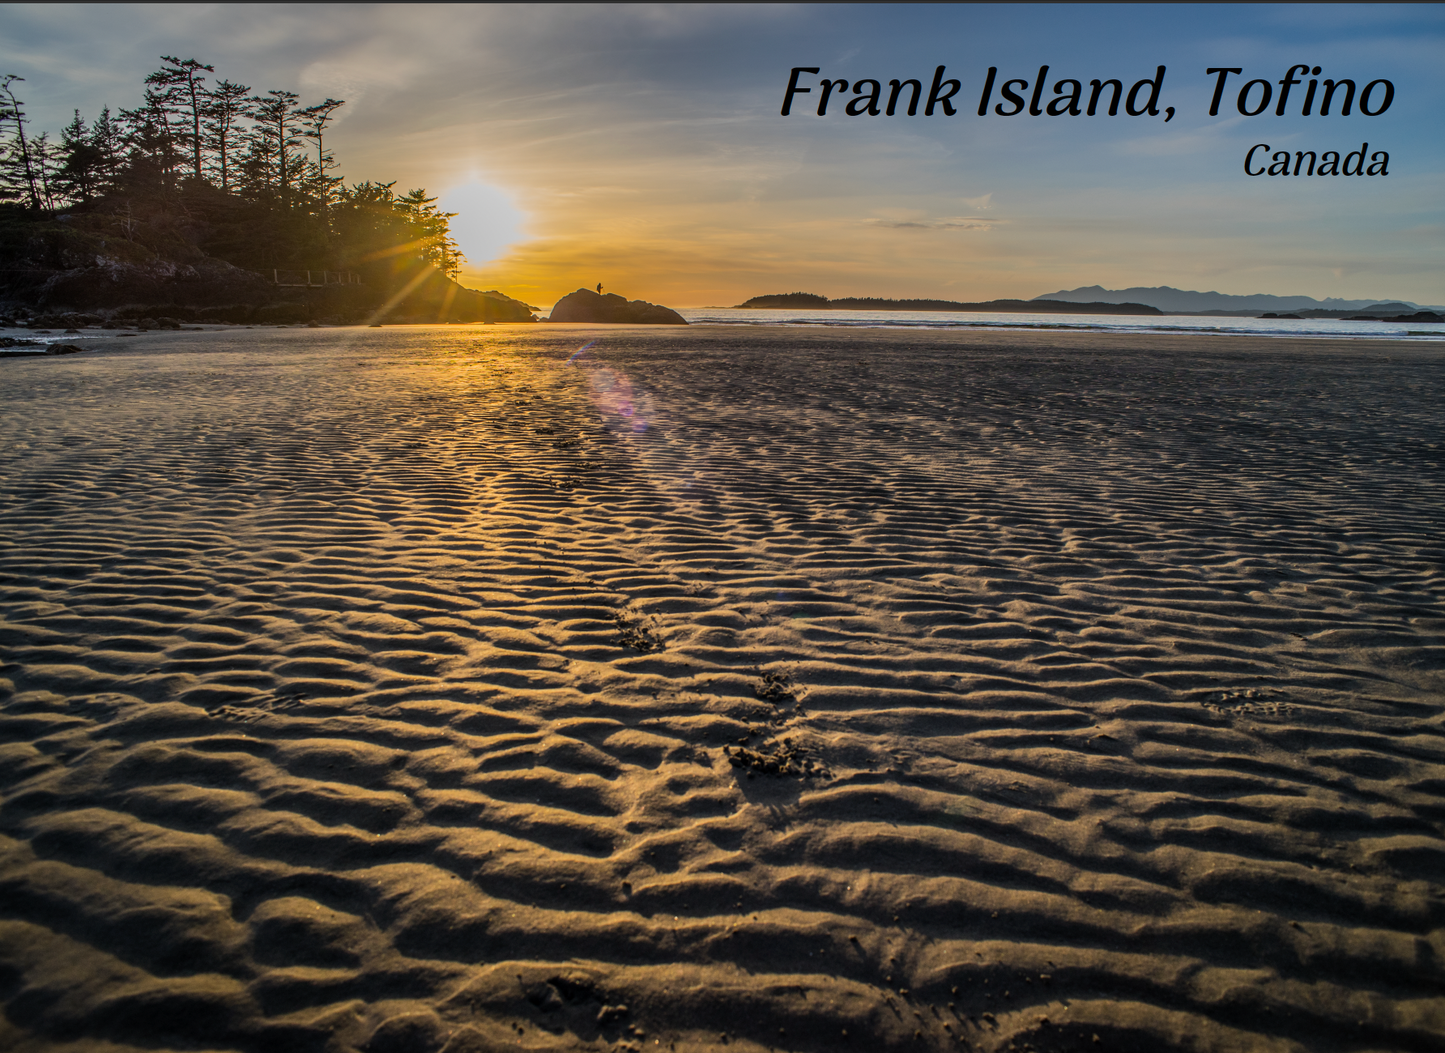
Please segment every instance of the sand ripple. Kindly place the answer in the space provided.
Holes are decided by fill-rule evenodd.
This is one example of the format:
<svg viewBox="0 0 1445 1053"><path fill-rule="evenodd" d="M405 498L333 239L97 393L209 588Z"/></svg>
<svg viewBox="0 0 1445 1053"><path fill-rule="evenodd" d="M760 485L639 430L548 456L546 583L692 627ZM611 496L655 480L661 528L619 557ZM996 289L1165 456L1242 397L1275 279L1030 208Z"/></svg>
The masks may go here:
<svg viewBox="0 0 1445 1053"><path fill-rule="evenodd" d="M1445 650L1441 356L1426 347L1223 338L713 330L616 332L568 362L595 331L452 328L151 335L118 352L5 364L0 454L0 1044L22 1050L191 1048L220 1050L789 1049L1437 1050L1445 1039Z"/></svg>

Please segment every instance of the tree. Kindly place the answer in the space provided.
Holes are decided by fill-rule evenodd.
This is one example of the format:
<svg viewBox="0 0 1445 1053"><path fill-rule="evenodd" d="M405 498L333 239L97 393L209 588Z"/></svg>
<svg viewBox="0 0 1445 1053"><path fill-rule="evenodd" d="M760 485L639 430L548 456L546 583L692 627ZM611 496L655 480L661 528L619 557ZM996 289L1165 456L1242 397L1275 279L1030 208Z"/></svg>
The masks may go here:
<svg viewBox="0 0 1445 1053"><path fill-rule="evenodd" d="M247 114L247 97L250 87L222 79L207 94L203 111L206 145L216 153L221 188L229 191L231 184L231 156L241 130L238 121Z"/></svg>
<svg viewBox="0 0 1445 1053"><path fill-rule="evenodd" d="M165 108L179 118L181 127L187 129L184 138L189 139L192 152L194 177L198 180L203 179L202 156L202 118L208 93L200 86L206 79L198 75L200 71L214 72L214 66L204 64L193 58L184 61L172 56L161 56L162 61L170 65L147 76L145 83L162 88Z"/></svg>
<svg viewBox="0 0 1445 1053"><path fill-rule="evenodd" d="M434 205L436 198L428 197L424 189L414 189L393 201L393 207L406 217L415 234L420 256L451 277L460 272L460 264L464 257L449 232L449 220L458 214L443 212Z"/></svg>
<svg viewBox="0 0 1445 1053"><path fill-rule="evenodd" d="M58 188L55 178L60 167L58 147L49 141L49 133L46 131L33 138L30 144L30 151L39 188L39 195L45 209L53 210L57 207L56 192Z"/></svg>
<svg viewBox="0 0 1445 1053"><path fill-rule="evenodd" d="M77 109L53 145L46 133L34 134L16 94L20 77L0 77L0 198L20 199L38 236L12 239L23 258L45 246L47 268L66 264L62 244L83 257L108 253L105 239L120 236L164 258L203 253L251 270L356 268L383 297L434 274L432 267L456 276L462 257L448 230L451 217L421 188L397 194L393 183L368 182L347 186L325 141L343 101L333 98L302 108L295 93L276 90L253 96L249 87L222 79L211 85L204 83L202 62L165 56L168 68L146 78L142 104L114 115L108 106L91 122ZM64 229L45 213L67 208L76 221ZM193 178L199 156L201 179Z"/></svg>
<svg viewBox="0 0 1445 1053"><path fill-rule="evenodd" d="M108 105L102 108L101 113L92 126L91 142L101 154L100 175L106 188L112 183L120 165L124 146L124 137L122 128L112 119Z"/></svg>
<svg viewBox="0 0 1445 1053"><path fill-rule="evenodd" d="M344 101L328 98L324 102L301 110L298 115L303 119L302 136L316 142L317 150L316 177L321 215L325 217L330 200L332 187L341 182L340 177L328 177L327 172L336 166L334 159L324 151L324 128L332 118L334 111L344 105Z"/></svg>
<svg viewBox="0 0 1445 1053"><path fill-rule="evenodd" d="M295 106L298 96L291 92L271 90L267 93L271 98L253 97L249 100L253 108L246 115L258 123L257 133L265 142L264 154L269 155L275 167L276 183L283 207L289 207L291 178L299 160L292 152L300 137L296 126L299 120L299 112Z"/></svg>
<svg viewBox="0 0 1445 1053"><path fill-rule="evenodd" d="M56 174L56 182L59 189L68 198L86 203L96 195L102 181L105 160L103 151L95 145L93 132L87 128L77 108L71 123L61 132L60 149L60 167Z"/></svg>
<svg viewBox="0 0 1445 1053"><path fill-rule="evenodd" d="M143 106L133 110L121 109L120 114L127 126L126 142L129 148L127 167L133 180L143 183L154 182L163 194L174 188L175 172L179 159L171 124L166 93L147 88L145 92Z"/></svg>
<svg viewBox="0 0 1445 1053"><path fill-rule="evenodd" d="M17 172L24 180L24 190L28 195L31 207L38 211L42 207L34 157L24 131L26 118L22 109L23 101L16 98L12 85L25 79L13 74L9 74L0 79L0 126L7 120L14 121L18 148L13 159ZM12 180L12 185L19 180Z"/></svg>

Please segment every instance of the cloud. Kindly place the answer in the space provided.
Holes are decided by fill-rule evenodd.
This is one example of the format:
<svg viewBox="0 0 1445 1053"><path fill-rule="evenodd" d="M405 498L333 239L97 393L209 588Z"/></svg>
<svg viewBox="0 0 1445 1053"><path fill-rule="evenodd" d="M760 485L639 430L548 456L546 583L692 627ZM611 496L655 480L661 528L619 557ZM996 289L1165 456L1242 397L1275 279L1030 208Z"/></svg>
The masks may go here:
<svg viewBox="0 0 1445 1053"><path fill-rule="evenodd" d="M865 225L893 229L944 230L991 230L1008 222L1004 220L970 217L959 217L955 216L926 220L893 220L878 218L866 220Z"/></svg>

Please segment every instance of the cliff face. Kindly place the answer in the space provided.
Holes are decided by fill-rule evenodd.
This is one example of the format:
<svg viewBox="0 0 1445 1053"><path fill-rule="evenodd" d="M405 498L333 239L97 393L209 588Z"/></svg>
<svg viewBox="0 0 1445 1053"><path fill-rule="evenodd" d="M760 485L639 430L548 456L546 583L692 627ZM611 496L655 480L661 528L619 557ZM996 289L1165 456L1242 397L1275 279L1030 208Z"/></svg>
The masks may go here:
<svg viewBox="0 0 1445 1053"><path fill-rule="evenodd" d="M557 302L548 318L549 322L565 322L684 325L689 324L678 313L668 308L638 300L629 301L616 294L601 295L588 289L579 289Z"/></svg>

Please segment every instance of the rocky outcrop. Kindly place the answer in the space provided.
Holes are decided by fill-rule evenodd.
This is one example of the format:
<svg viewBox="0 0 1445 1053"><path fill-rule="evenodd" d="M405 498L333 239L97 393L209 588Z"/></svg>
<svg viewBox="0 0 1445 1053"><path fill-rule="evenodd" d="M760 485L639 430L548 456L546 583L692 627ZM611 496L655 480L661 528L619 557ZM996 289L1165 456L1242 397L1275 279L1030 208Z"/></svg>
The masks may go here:
<svg viewBox="0 0 1445 1053"><path fill-rule="evenodd" d="M563 322L688 325L678 313L668 308L638 300L629 301L617 294L600 295L588 289L580 289L556 302L548 321Z"/></svg>
<svg viewBox="0 0 1445 1053"><path fill-rule="evenodd" d="M259 306L275 298L275 291L262 276L218 259L199 258L184 263L157 258L140 263L99 256L88 265L45 273L37 270L33 277L38 280L29 300L37 307L48 310L60 307L111 308L133 303L165 304L170 303L200 306L241 303Z"/></svg>

